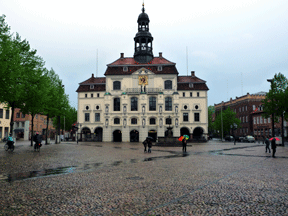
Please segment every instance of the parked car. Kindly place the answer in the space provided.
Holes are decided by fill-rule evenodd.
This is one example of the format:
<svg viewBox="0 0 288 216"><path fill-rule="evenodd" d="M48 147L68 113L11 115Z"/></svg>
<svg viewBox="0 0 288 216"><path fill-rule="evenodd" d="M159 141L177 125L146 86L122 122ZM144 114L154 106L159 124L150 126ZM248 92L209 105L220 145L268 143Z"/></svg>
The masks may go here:
<svg viewBox="0 0 288 216"><path fill-rule="evenodd" d="M255 142L255 138L253 136L250 135L243 137L244 138L240 141L242 142L246 142L250 143L251 141L251 143L254 142Z"/></svg>
<svg viewBox="0 0 288 216"><path fill-rule="evenodd" d="M227 135L226 137L225 135L225 141L234 141L234 140L233 136L231 136Z"/></svg>

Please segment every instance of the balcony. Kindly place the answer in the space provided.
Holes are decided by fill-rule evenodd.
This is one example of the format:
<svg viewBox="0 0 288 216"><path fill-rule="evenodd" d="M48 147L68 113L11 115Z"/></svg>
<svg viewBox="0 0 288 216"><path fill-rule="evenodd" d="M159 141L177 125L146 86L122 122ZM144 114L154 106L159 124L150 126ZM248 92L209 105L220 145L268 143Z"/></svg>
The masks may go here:
<svg viewBox="0 0 288 216"><path fill-rule="evenodd" d="M141 94L139 93L146 94L159 94L161 92L160 89L161 88L142 88L142 90L141 92L141 88L127 88L126 93L129 94Z"/></svg>

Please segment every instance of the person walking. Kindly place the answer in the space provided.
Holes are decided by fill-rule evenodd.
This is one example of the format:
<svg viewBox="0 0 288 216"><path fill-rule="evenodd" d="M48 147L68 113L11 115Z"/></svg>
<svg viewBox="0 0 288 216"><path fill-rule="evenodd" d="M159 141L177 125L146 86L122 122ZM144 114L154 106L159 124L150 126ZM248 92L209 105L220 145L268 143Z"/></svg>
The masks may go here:
<svg viewBox="0 0 288 216"><path fill-rule="evenodd" d="M148 141L148 153L151 153L152 143L151 139L148 139L147 143Z"/></svg>
<svg viewBox="0 0 288 216"><path fill-rule="evenodd" d="M185 152L186 152L187 145L187 141L186 138L183 138L182 143L182 151Z"/></svg>
<svg viewBox="0 0 288 216"><path fill-rule="evenodd" d="M36 146L37 146L41 147L42 145L41 146L42 139L38 132L37 131L34 137L33 138L34 143L35 141L34 150L35 152L36 150Z"/></svg>
<svg viewBox="0 0 288 216"><path fill-rule="evenodd" d="M271 142L272 153L272 157L275 158L276 148L276 140L274 137Z"/></svg>
<svg viewBox="0 0 288 216"><path fill-rule="evenodd" d="M7 140L7 144L10 149L11 149L14 143L14 141L11 133L10 132Z"/></svg>
<svg viewBox="0 0 288 216"><path fill-rule="evenodd" d="M148 143L146 138L143 142L144 148L144 153L148 152L147 151L147 145Z"/></svg>
<svg viewBox="0 0 288 216"><path fill-rule="evenodd" d="M269 151L270 154L271 152L270 148L269 145L270 147L270 142L267 136L265 139L266 148L265 146L265 150L266 154L268 149Z"/></svg>

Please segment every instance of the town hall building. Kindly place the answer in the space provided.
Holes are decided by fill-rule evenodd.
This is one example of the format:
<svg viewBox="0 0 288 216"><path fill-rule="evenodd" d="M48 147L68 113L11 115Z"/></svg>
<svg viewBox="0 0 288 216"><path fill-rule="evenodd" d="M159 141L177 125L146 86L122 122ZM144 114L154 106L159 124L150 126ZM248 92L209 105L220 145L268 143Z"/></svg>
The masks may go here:
<svg viewBox="0 0 288 216"><path fill-rule="evenodd" d="M160 51L158 57L154 56L153 51L153 38L149 30L149 17L145 12L144 3L142 11L138 18L138 31L134 39L135 46L133 57L125 57L123 52L120 54L120 58L107 65L105 77L94 77L94 74L88 79L80 83L77 90L78 96L78 117L77 115L79 139L83 141L124 142L142 142L148 136L152 136L155 142L158 138L167 136L167 128L172 128L172 135L176 137L186 134L190 136L190 140L206 140L208 131L208 111L207 96L208 88L205 81L197 77L193 70L190 76L179 76L176 66L176 64L164 58Z"/></svg>

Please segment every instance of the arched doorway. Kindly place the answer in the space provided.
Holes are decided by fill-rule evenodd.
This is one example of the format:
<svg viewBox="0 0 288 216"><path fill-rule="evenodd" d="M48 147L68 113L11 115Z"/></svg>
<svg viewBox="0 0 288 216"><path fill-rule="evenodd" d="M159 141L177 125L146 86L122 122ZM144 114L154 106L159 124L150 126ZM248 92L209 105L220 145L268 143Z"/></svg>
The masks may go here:
<svg viewBox="0 0 288 216"><path fill-rule="evenodd" d="M84 127L81 132L80 141L91 141L91 130L89 128L85 127Z"/></svg>
<svg viewBox="0 0 288 216"><path fill-rule="evenodd" d="M113 142L122 142L122 132L119 130L115 130L113 133Z"/></svg>
<svg viewBox="0 0 288 216"><path fill-rule="evenodd" d="M130 142L139 142L139 132L136 130L132 130L130 133Z"/></svg>
<svg viewBox="0 0 288 216"><path fill-rule="evenodd" d="M154 142L156 142L157 138L157 131L155 130L151 130L148 132L148 136L152 137Z"/></svg>
<svg viewBox="0 0 288 216"><path fill-rule="evenodd" d="M94 141L98 142L102 142L103 133L103 129L101 127L97 127L94 132L95 133L94 140Z"/></svg>
<svg viewBox="0 0 288 216"><path fill-rule="evenodd" d="M191 137L189 129L185 127L182 127L180 130L180 134L181 136L186 135L190 136L189 137L190 140L191 138Z"/></svg>
<svg viewBox="0 0 288 216"><path fill-rule="evenodd" d="M203 132L203 129L200 127L196 127L193 131L193 139L196 140L200 140L202 138L204 130Z"/></svg>

